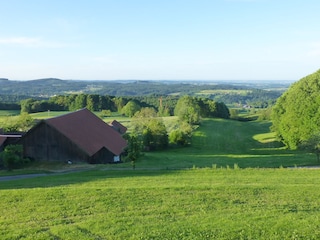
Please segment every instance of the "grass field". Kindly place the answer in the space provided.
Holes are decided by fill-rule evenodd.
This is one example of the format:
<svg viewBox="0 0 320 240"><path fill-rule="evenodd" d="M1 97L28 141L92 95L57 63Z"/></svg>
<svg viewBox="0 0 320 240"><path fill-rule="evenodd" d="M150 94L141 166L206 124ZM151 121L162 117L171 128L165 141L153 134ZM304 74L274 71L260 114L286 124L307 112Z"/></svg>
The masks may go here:
<svg viewBox="0 0 320 240"><path fill-rule="evenodd" d="M85 164L70 166L53 165L48 167L56 174L29 179L5 181L0 181L0 239L144 239L320 239L320 209L319 205L320 193L320 185L319 170L315 168L298 168L302 166L311 166L318 165L315 156L303 152L286 150L274 138L274 134L269 132L270 122L248 122L214 119L204 119L192 138L192 145L186 148L172 148L166 151L146 153L136 164L136 170L132 170L130 163L109 165L85 166ZM34 164L29 170L14 170L13 174L19 173L40 172L42 168L47 172L47 165ZM59 169L68 170L76 169L81 171L60 173ZM164 119L170 126L172 118Z"/></svg>
<svg viewBox="0 0 320 240"><path fill-rule="evenodd" d="M320 193L319 170L303 169L206 169L172 171L168 170L147 171L131 170L116 171L112 170L99 170L13 181L1 182L0 221L0 239L141 239L320 239L320 209L319 205Z"/></svg>
<svg viewBox="0 0 320 240"><path fill-rule="evenodd" d="M20 114L20 111L18 110L0 110L0 117L7 116L15 116Z"/></svg>
<svg viewBox="0 0 320 240"><path fill-rule="evenodd" d="M177 148L162 152L155 152L146 153L142 160L135 165L141 168L152 167L162 169L175 169L199 167L211 167L215 165L218 167L232 167L235 165L242 168L271 168L319 165L314 155L299 151L292 151L284 149L281 144L274 139L274 134L269 131L270 122L260 122L256 121L248 122L242 122L230 120L212 119L204 119L200 126L194 134L191 147L185 148Z"/></svg>

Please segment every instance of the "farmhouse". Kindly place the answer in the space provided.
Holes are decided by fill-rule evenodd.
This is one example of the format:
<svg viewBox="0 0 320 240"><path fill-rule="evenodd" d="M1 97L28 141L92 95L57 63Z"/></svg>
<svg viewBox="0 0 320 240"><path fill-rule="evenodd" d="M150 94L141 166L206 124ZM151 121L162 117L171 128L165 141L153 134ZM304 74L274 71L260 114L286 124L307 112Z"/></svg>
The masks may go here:
<svg viewBox="0 0 320 240"><path fill-rule="evenodd" d="M41 121L21 138L20 142L23 146L24 156L42 161L71 161L73 162L82 161L90 163L110 163L117 162L121 160L120 156L127 144L126 140L122 137L120 133L107 124L87 109L81 109L81 110L60 116ZM120 129L126 129L124 126ZM116 123L120 126L122 124Z"/></svg>

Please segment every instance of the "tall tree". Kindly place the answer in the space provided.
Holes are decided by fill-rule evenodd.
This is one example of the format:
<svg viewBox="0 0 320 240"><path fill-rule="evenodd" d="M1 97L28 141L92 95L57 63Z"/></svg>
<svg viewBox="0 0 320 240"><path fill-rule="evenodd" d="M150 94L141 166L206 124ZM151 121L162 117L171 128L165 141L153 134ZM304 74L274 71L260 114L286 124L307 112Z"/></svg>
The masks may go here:
<svg viewBox="0 0 320 240"><path fill-rule="evenodd" d="M135 116L133 115L141 109L141 108L139 104L135 101L129 101L123 108L121 112L125 115L129 117Z"/></svg>
<svg viewBox="0 0 320 240"><path fill-rule="evenodd" d="M174 111L175 116L178 116L181 121L184 121L190 124L198 124L200 120L200 108L198 104L196 99L190 96L184 96L179 99L175 108Z"/></svg>
<svg viewBox="0 0 320 240"><path fill-rule="evenodd" d="M95 105L94 100L92 96L93 95L87 95L86 100L86 108L91 111L94 111L95 109Z"/></svg>
<svg viewBox="0 0 320 240"><path fill-rule="evenodd" d="M273 108L271 118L273 123L272 128L277 134L278 138L290 149L295 149L303 142L310 138L314 132L319 132L320 130L320 87L320 70L303 78L294 84L277 100L276 104Z"/></svg>

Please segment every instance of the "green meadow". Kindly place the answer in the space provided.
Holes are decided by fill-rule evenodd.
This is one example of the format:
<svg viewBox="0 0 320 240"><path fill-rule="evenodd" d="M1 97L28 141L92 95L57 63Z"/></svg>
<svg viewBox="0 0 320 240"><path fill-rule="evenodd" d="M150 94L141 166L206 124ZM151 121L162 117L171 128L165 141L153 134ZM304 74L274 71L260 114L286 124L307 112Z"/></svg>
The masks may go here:
<svg viewBox="0 0 320 240"><path fill-rule="evenodd" d="M18 110L0 110L0 117L15 116L20 114L20 111Z"/></svg>
<svg viewBox="0 0 320 240"><path fill-rule="evenodd" d="M160 169L202 168L204 167L233 168L234 166L242 168L274 168L318 165L315 155L300 151L294 151L286 150L280 143L276 141L273 133L270 133L270 122L262 121L240 122L240 121L216 119L203 119L200 126L194 134L192 141L191 146L186 148L174 148L167 151L159 152L146 153L142 160L136 164L136 167L152 167Z"/></svg>
<svg viewBox="0 0 320 240"><path fill-rule="evenodd" d="M320 193L320 184L319 171L310 169L221 169L211 168L183 170L107 170L102 168L97 170L20 180L1 182L0 221L0 239L143 239L320 239L320 209L319 205Z"/></svg>
<svg viewBox="0 0 320 240"><path fill-rule="evenodd" d="M305 166L315 166L319 164L314 155L299 151L289 151L274 139L274 134L269 131L270 123L257 121L245 122L215 119L203 119L201 124L195 132L190 146L183 148L175 147L165 151L144 153L133 171L130 163L91 166L83 164L48 166L36 163L24 170L14 170L12 174L27 173L33 170L47 172L46 176L15 180L0 181L0 239L161 239L320 239L320 209L319 205L320 193L319 169L315 168L301 168ZM165 118L165 122L170 125L173 118ZM9 175L2 170L1 175Z"/></svg>

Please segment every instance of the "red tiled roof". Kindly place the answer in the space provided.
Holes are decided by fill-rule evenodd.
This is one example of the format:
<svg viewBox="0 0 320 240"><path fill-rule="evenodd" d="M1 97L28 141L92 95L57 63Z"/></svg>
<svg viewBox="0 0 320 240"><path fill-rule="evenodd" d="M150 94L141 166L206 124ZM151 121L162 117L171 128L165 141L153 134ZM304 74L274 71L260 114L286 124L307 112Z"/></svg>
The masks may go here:
<svg viewBox="0 0 320 240"><path fill-rule="evenodd" d="M47 124L53 127L68 138L91 156L98 152L98 151L104 147L116 155L120 155L123 150L127 145L126 139L125 141L120 134L112 129L112 127L107 124L87 109L83 109L78 111L57 117L45 120Z"/></svg>

